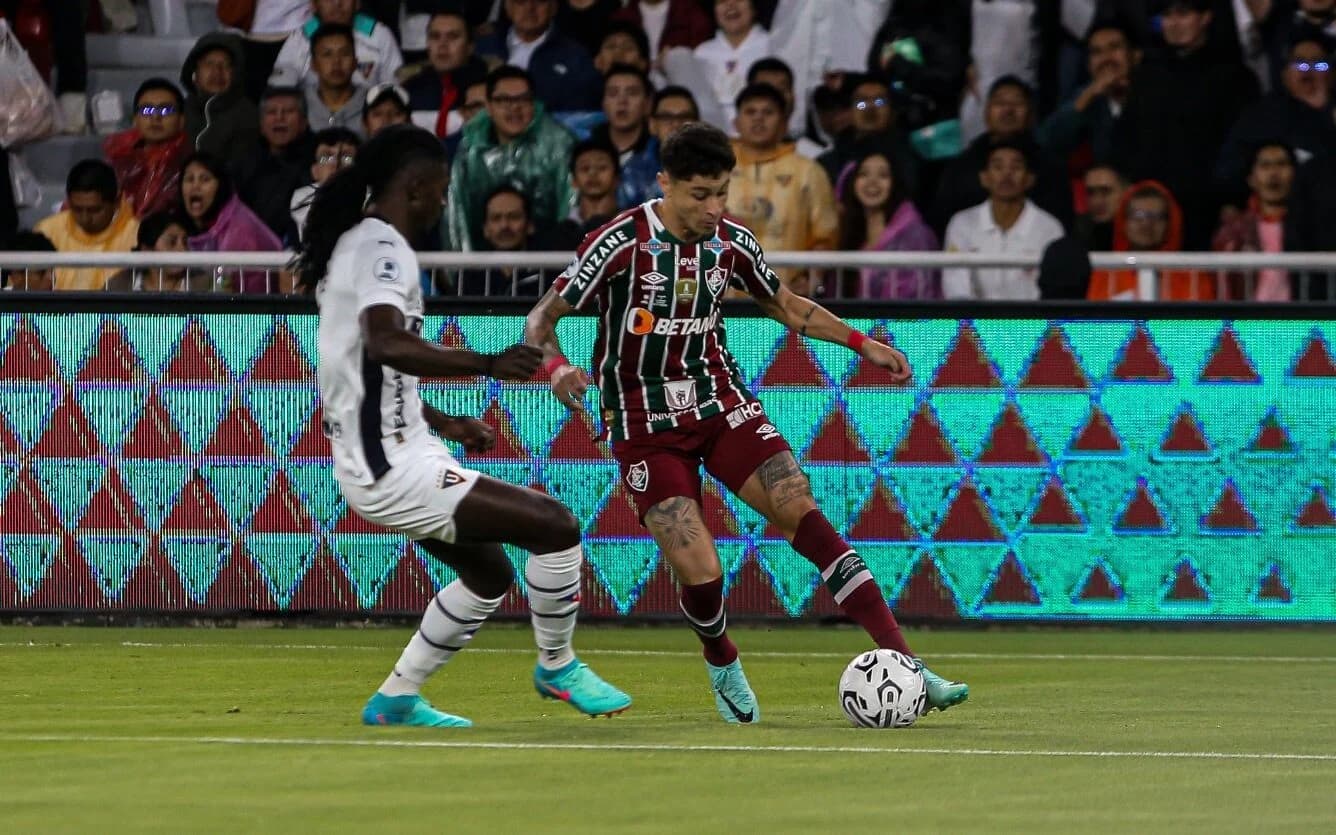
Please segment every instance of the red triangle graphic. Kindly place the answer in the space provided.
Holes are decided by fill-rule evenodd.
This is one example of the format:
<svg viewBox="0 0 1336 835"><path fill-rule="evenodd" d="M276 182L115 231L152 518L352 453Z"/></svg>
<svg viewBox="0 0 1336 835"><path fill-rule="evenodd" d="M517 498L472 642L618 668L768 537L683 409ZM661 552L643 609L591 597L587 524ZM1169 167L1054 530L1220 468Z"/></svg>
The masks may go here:
<svg viewBox="0 0 1336 835"><path fill-rule="evenodd" d="M27 318L21 318L12 333L9 345L0 361L0 379L11 380L31 380L48 382L60 378L59 369L46 348L41 337L28 323Z"/></svg>
<svg viewBox="0 0 1336 835"><path fill-rule="evenodd" d="M593 428L591 420L583 410L576 412L563 424L551 446L549 458L561 460L609 460L610 456L605 448L597 443L598 432Z"/></svg>
<svg viewBox="0 0 1336 835"><path fill-rule="evenodd" d="M619 481L606 505L601 509L591 529L590 536L601 537L620 537L644 535L644 528L640 525L637 509Z"/></svg>
<svg viewBox="0 0 1336 835"><path fill-rule="evenodd" d="M191 382L196 383L225 383L228 379L226 368L200 324L193 320L188 323L182 336L177 351L164 371L161 381L165 383Z"/></svg>
<svg viewBox="0 0 1336 835"><path fill-rule="evenodd" d="M1015 403L1007 403L1001 416L994 425L990 436L985 443L982 455L977 461L981 464L1038 465L1046 464L1046 458L1025 423Z"/></svg>
<svg viewBox="0 0 1336 835"><path fill-rule="evenodd" d="M1336 377L1336 362L1333 358L1325 340L1320 334L1315 332L1311 337L1302 354L1291 371L1291 376L1308 378L1319 377Z"/></svg>
<svg viewBox="0 0 1336 835"><path fill-rule="evenodd" d="M0 529L6 534L49 534L59 531L61 526L58 516L31 470L25 467L20 472L0 508Z"/></svg>
<svg viewBox="0 0 1336 835"><path fill-rule="evenodd" d="M289 612L357 612L360 608L356 592L344 572L326 550L322 547L300 581L289 605Z"/></svg>
<svg viewBox="0 0 1336 835"><path fill-rule="evenodd" d="M1006 539L973 482L966 478L932 539L938 541L961 542L1000 542Z"/></svg>
<svg viewBox="0 0 1336 835"><path fill-rule="evenodd" d="M231 555L222 567L208 592L204 606L210 610L233 611L273 611L277 608L260 571L239 543L235 543Z"/></svg>
<svg viewBox="0 0 1336 835"><path fill-rule="evenodd" d="M1173 375L1165 363L1144 326L1138 325L1136 331L1122 351L1121 359L1113 372L1113 379L1123 381L1146 381L1165 382L1173 380Z"/></svg>
<svg viewBox="0 0 1336 835"><path fill-rule="evenodd" d="M454 349L469 349L464 335L457 322L453 319L449 319L445 324L440 335L438 344L445 348Z"/></svg>
<svg viewBox="0 0 1336 835"><path fill-rule="evenodd" d="M1090 572L1081 590L1077 596L1077 601L1117 601L1122 599L1123 593L1120 586L1114 579L1106 567L1101 563L1097 563Z"/></svg>
<svg viewBox="0 0 1336 835"><path fill-rule="evenodd" d="M1251 383L1260 381L1260 376L1244 351L1233 328L1226 325L1217 340L1211 357L1204 368L1199 379L1200 382L1236 382Z"/></svg>
<svg viewBox="0 0 1336 835"><path fill-rule="evenodd" d="M1086 423L1080 430L1070 448L1070 452L1099 453L1122 452L1123 448L1120 437L1115 433L1108 415L1097 405L1093 404Z"/></svg>
<svg viewBox="0 0 1336 835"><path fill-rule="evenodd" d="M262 431L239 397L233 399L226 415L217 428L214 435L203 451L204 457L224 457L229 458L252 457L269 457L271 453L264 439Z"/></svg>
<svg viewBox="0 0 1336 835"><path fill-rule="evenodd" d="M309 382L314 374L301 349L286 324L279 322L274 331L269 343L250 373L250 381L274 381L278 382L293 381Z"/></svg>
<svg viewBox="0 0 1336 835"><path fill-rule="evenodd" d="M962 322L955 342L943 363L938 369L931 385L932 388L998 388L1002 384L992 364L982 350L975 331L967 322Z"/></svg>
<svg viewBox="0 0 1336 835"><path fill-rule="evenodd" d="M59 553L52 561L40 585L25 605L35 609L52 608L70 610L85 610L104 607L107 601L88 563L84 560L76 542L72 536L66 535Z"/></svg>
<svg viewBox="0 0 1336 835"><path fill-rule="evenodd" d="M757 615L774 616L777 611L782 611L769 580L754 553L748 553L744 558L735 576L728 595L728 609L740 615Z"/></svg>
<svg viewBox="0 0 1336 835"><path fill-rule="evenodd" d="M1031 359L1028 369L1020 384L1020 388L1046 388L1072 390L1087 390L1089 386L1086 376L1061 330L1051 326L1044 340Z"/></svg>
<svg viewBox="0 0 1336 835"><path fill-rule="evenodd" d="M306 425L289 455L290 458L330 458L332 454L328 440L323 433L322 424L322 407L317 404Z"/></svg>
<svg viewBox="0 0 1336 835"><path fill-rule="evenodd" d="M93 496L77 527L81 530L143 531L145 527L132 498L115 468L111 466L106 472L102 485Z"/></svg>
<svg viewBox="0 0 1336 835"><path fill-rule="evenodd" d="M777 540L785 540L786 538L784 534L773 521L767 521L761 536L762 539Z"/></svg>
<svg viewBox="0 0 1336 835"><path fill-rule="evenodd" d="M118 605L123 608L135 610L179 610L193 606L179 576L166 558L155 539L147 548L143 559L132 573L120 595Z"/></svg>
<svg viewBox="0 0 1336 835"><path fill-rule="evenodd" d="M258 533L310 533L313 529L313 523L305 506L292 486L286 473L280 469L276 474L270 486L269 493L257 511L251 524L251 531Z"/></svg>
<svg viewBox="0 0 1336 835"><path fill-rule="evenodd" d="M1008 552L985 598L985 603L996 604L1004 603L1011 604L1025 604L1036 605L1040 603L1040 597L1032 582L1026 577L1023 567L1013 552Z"/></svg>
<svg viewBox="0 0 1336 835"><path fill-rule="evenodd" d="M823 387L829 384L815 359L796 333L788 331L779 349L768 365L760 383L760 387L779 386L806 386Z"/></svg>
<svg viewBox="0 0 1336 835"><path fill-rule="evenodd" d="M215 498L208 484L196 471L183 488L176 504L164 520L161 530L163 534L176 533L212 533L225 532L230 528L228 517Z"/></svg>
<svg viewBox="0 0 1336 835"><path fill-rule="evenodd" d="M882 483L878 482L868 500L855 518L855 523L850 527L848 538L852 540L905 541L917 541L918 535L910 523L903 508L888 488Z"/></svg>
<svg viewBox="0 0 1336 835"><path fill-rule="evenodd" d="M1290 453L1295 451L1294 445L1288 432L1279 422L1274 412L1265 417L1260 424L1257 432L1247 450L1253 452Z"/></svg>
<svg viewBox="0 0 1336 835"><path fill-rule="evenodd" d="M911 420L910 428L896 448L892 460L895 464L931 464L952 465L957 464L959 460L953 447L943 432L936 414L925 401L918 409Z"/></svg>
<svg viewBox="0 0 1336 835"><path fill-rule="evenodd" d="M1311 497L1301 511L1295 523L1297 528L1329 528L1336 527L1336 515L1331 506L1324 488L1320 486L1315 486Z"/></svg>
<svg viewBox="0 0 1336 835"><path fill-rule="evenodd" d="M495 446L489 452L478 454L471 454L469 458L491 460L515 460L528 461L531 457L519 439L508 414L498 401L493 400L480 419L493 428L496 438Z"/></svg>
<svg viewBox="0 0 1336 835"><path fill-rule="evenodd" d="M374 608L376 612L399 613L418 615L435 593L431 579L423 563L409 551L398 563L388 579Z"/></svg>
<svg viewBox="0 0 1336 835"><path fill-rule="evenodd" d="M827 415L804 459L810 463L869 464L871 459L842 407L838 406Z"/></svg>
<svg viewBox="0 0 1336 835"><path fill-rule="evenodd" d="M582 572L580 599L580 617L590 616L595 617L618 617L615 600L599 582L596 572L589 570Z"/></svg>
<svg viewBox="0 0 1336 835"><path fill-rule="evenodd" d="M1189 561L1185 560L1175 568L1175 575L1172 586L1165 597L1165 601L1209 601L1209 595L1198 572L1194 569Z"/></svg>
<svg viewBox="0 0 1336 835"><path fill-rule="evenodd" d="M1165 531L1168 526L1151 494L1145 478L1139 478L1134 496L1115 525L1115 530L1144 531Z"/></svg>
<svg viewBox="0 0 1336 835"><path fill-rule="evenodd" d="M1202 521L1202 527L1207 530L1230 531L1246 531L1255 532L1260 529L1256 518L1246 506L1232 480L1227 480L1223 489L1213 509Z"/></svg>
<svg viewBox="0 0 1336 835"><path fill-rule="evenodd" d="M1279 567L1273 564L1265 576L1261 578L1256 596L1259 601L1288 604L1293 601L1292 591L1286 583L1281 575Z"/></svg>
<svg viewBox="0 0 1336 835"><path fill-rule="evenodd" d="M8 570L0 568L0 610L17 609L23 601L23 597L17 584Z"/></svg>
<svg viewBox="0 0 1336 835"><path fill-rule="evenodd" d="M18 458L22 453L22 447L18 438L9 428L6 420L0 415L0 458Z"/></svg>
<svg viewBox="0 0 1336 835"><path fill-rule="evenodd" d="M702 490L703 501L702 512L707 529L713 538L735 538L740 535L739 528L733 513L729 508L712 481L707 481Z"/></svg>
<svg viewBox="0 0 1336 835"><path fill-rule="evenodd" d="M844 388L904 388L910 385L909 381L895 381L888 370L873 363L865 361L860 358L855 367L854 372L846 383ZM888 345L895 345L887 330L881 325L876 325L868 337Z"/></svg>
<svg viewBox="0 0 1336 835"><path fill-rule="evenodd" d="M1161 444L1160 452L1170 454L1204 454L1212 451L1211 446L1205 437L1203 429L1189 408L1185 406L1178 414L1173 424Z"/></svg>
<svg viewBox="0 0 1336 835"><path fill-rule="evenodd" d="M1054 476L1048 482L1036 510L1029 523L1029 527L1058 528L1066 528L1078 530L1085 530L1085 524L1075 510L1070 499L1058 477Z"/></svg>
<svg viewBox="0 0 1336 835"><path fill-rule="evenodd" d="M394 534L389 529L368 521L355 511L345 505L343 509L343 514L331 530L331 534Z"/></svg>
<svg viewBox="0 0 1336 835"><path fill-rule="evenodd" d="M97 341L87 361L76 377L76 382L131 382L145 378L145 373L140 366L132 348L125 339L119 327L112 320L105 320Z"/></svg>
<svg viewBox="0 0 1336 835"><path fill-rule="evenodd" d="M92 458L100 453L100 444L86 417L78 405L71 390L67 390L63 399L48 423L41 437L30 454L35 457Z"/></svg>
<svg viewBox="0 0 1336 835"><path fill-rule="evenodd" d="M183 456L185 447L168 413L155 390L150 395L136 423L130 432L122 453L124 458L161 459Z"/></svg>
<svg viewBox="0 0 1336 835"><path fill-rule="evenodd" d="M899 618L929 621L960 621L960 616L953 594L943 578L934 560L926 552L920 559L902 590L893 608Z"/></svg>
<svg viewBox="0 0 1336 835"><path fill-rule="evenodd" d="M680 597L680 590L674 579L671 570L661 562L643 586L631 612L643 615L672 612L678 609Z"/></svg>

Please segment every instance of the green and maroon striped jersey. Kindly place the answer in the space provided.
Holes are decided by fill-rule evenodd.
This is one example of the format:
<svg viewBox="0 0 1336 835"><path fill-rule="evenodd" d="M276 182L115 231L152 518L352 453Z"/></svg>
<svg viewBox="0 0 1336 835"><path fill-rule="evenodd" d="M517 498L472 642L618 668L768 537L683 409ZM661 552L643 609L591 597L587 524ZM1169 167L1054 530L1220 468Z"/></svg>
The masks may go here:
<svg viewBox="0 0 1336 835"><path fill-rule="evenodd" d="M600 321L592 358L595 381L600 386L604 424L612 440L622 440L682 426L725 412L754 399L727 347L720 306L730 285L763 299L778 293L782 283L768 266L753 232L726 215L709 238L687 243L669 233L658 214L658 200L627 210L584 238L575 259L556 281L555 290L576 310L598 314Z"/></svg>

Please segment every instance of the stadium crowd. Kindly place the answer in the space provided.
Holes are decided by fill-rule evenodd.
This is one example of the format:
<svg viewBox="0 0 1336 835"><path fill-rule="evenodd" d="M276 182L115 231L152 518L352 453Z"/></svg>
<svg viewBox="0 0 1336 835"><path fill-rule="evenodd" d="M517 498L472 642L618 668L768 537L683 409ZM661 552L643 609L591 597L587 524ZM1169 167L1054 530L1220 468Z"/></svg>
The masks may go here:
<svg viewBox="0 0 1336 835"><path fill-rule="evenodd" d="M7 250L102 251L277 251L297 243L313 194L384 126L409 121L436 133L453 163L447 204L439 230L421 249L502 252L568 250L617 212L657 196L658 149L664 138L690 119L711 122L734 136L737 160L727 204L769 250L933 251L1043 255L1042 269L866 269L833 275L791 269L781 276L796 293L869 299L1052 298L1286 301L1323 294L1297 291L1298 276L1273 269L1253 275L1129 270L1089 272L1090 251L1336 251L1336 128L1331 63L1336 37L1336 0L484 0L450 3L439 0L224 0L218 31L200 37L176 79L146 77L134 95L131 127L105 137L102 158L81 160L68 173L63 210L19 231L10 189L0 186L0 236ZM192 290L213 288L216 273L67 269L10 275L9 282L33 289ZM537 278L495 270L427 275L430 293L536 296ZM229 290L251 293L291 291L292 282L241 269L224 277ZM84 131L83 102L63 67L56 73L68 130Z"/></svg>

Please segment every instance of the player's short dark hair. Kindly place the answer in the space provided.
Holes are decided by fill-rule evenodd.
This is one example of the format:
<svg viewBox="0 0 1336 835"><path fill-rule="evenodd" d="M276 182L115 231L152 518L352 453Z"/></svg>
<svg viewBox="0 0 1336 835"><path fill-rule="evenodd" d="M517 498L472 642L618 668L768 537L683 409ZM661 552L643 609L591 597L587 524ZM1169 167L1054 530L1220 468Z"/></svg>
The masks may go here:
<svg viewBox="0 0 1336 835"><path fill-rule="evenodd" d="M747 102L756 99L767 99L774 103L781 113L787 113L789 104L782 92L771 84L761 82L748 84L739 92L735 100L735 106L739 112Z"/></svg>
<svg viewBox="0 0 1336 835"><path fill-rule="evenodd" d="M17 232L11 237L5 249L11 252L56 252L57 250L53 243L46 235L32 230L25 229ZM21 278L28 269L24 267L0 268L0 286L7 284L11 275Z"/></svg>
<svg viewBox="0 0 1336 835"><path fill-rule="evenodd" d="M313 146L348 144L358 148L362 145L362 139L358 134L345 127L338 126L322 129L313 136Z"/></svg>
<svg viewBox="0 0 1336 835"><path fill-rule="evenodd" d="M989 142L986 152L981 159L980 171L986 170L993 156L997 153L1004 150L1011 150L1020 154L1025 163L1027 170L1032 173L1036 170L1036 166L1039 155L1039 149L1033 140L1025 136L1013 136L995 139Z"/></svg>
<svg viewBox="0 0 1336 835"><path fill-rule="evenodd" d="M187 231L192 228L189 218L183 218L178 211L171 209L151 213L140 221L137 236L137 251L152 251L155 247L158 239L172 225L178 225Z"/></svg>
<svg viewBox="0 0 1336 835"><path fill-rule="evenodd" d="M699 177L715 178L731 172L736 165L736 158L730 140L724 132L713 126L702 122L692 122L685 125L670 136L661 149L661 162L663 170L674 180L683 181Z"/></svg>
<svg viewBox="0 0 1336 835"><path fill-rule="evenodd" d="M679 85L668 85L656 91L653 96L652 112L657 110L658 106L664 101L671 98L681 98L690 102L696 118L699 118L699 106L692 92L686 87Z"/></svg>
<svg viewBox="0 0 1336 835"><path fill-rule="evenodd" d="M650 58L650 48L647 35L642 28L625 20L614 20L608 24L599 43L600 49L610 36L617 34L627 35L632 39L640 55L648 62Z"/></svg>
<svg viewBox="0 0 1336 835"><path fill-rule="evenodd" d="M764 72L776 72L784 74L788 79L789 86L794 87L795 79L794 74L790 66L781 59L773 56L760 59L753 63L748 70L746 80L748 84L755 83L758 75Z"/></svg>
<svg viewBox="0 0 1336 835"><path fill-rule="evenodd" d="M503 195L513 195L519 198L522 204L526 219L532 220L531 202L527 194L521 189L510 183L502 183L489 191L483 203L485 217L487 207L495 197Z"/></svg>
<svg viewBox="0 0 1336 835"><path fill-rule="evenodd" d="M1123 170L1113 163L1108 161L1098 161L1093 164L1087 169L1086 173L1097 170L1107 170L1111 172L1123 186L1124 188L1131 184L1131 180Z"/></svg>
<svg viewBox="0 0 1336 835"><path fill-rule="evenodd" d="M463 21L466 39L471 42L475 38L466 12L459 4L438 0L432 7L428 21L428 25L438 17L453 17Z"/></svg>
<svg viewBox="0 0 1336 835"><path fill-rule="evenodd" d="M1010 87L1019 90L1025 98L1028 104L1033 105L1034 101L1034 90L1025 80L1014 74L1008 74L998 78L988 87L987 99L991 99L994 94L1001 89Z"/></svg>
<svg viewBox="0 0 1336 835"><path fill-rule="evenodd" d="M638 79L642 87L645 96L650 98L654 93L654 88L649 76L645 71L628 64L620 63L612 66L604 76L605 83L615 76L621 75L632 76Z"/></svg>
<svg viewBox="0 0 1336 835"><path fill-rule="evenodd" d="M322 23L312 34L309 40L310 49L313 54L320 40L332 37L344 37L355 46L355 37L352 28L346 24L336 23Z"/></svg>
<svg viewBox="0 0 1336 835"><path fill-rule="evenodd" d="M610 142L591 138L576 143L572 148L569 159L569 170L572 175L575 173L578 160L587 153L605 153L610 159L615 170L619 175L620 162L619 155L616 149Z"/></svg>
<svg viewBox="0 0 1336 835"><path fill-rule="evenodd" d="M532 77L526 70L512 65L502 65L492 70L486 77L486 95L490 101L500 81L511 79L523 80L531 92L534 88Z"/></svg>
<svg viewBox="0 0 1336 835"><path fill-rule="evenodd" d="M1299 165L1297 154L1292 145L1281 138L1275 137L1261 140L1251 145L1248 149L1248 168L1249 172L1254 167L1261 152L1271 148L1279 148L1283 150L1292 167L1297 169Z"/></svg>
<svg viewBox="0 0 1336 835"><path fill-rule="evenodd" d="M66 195L76 192L95 192L108 202L114 202L119 194L119 187L114 169L104 161L90 158L82 160L74 165L68 173L66 183Z"/></svg>
<svg viewBox="0 0 1336 835"><path fill-rule="evenodd" d="M1129 48L1139 48L1141 41L1139 30L1117 17L1098 18L1090 27L1084 40L1087 46L1094 34L1101 31L1112 30L1119 32L1123 37Z"/></svg>
<svg viewBox="0 0 1336 835"><path fill-rule="evenodd" d="M141 98L145 93L156 90L168 92L174 97L177 109L184 108L184 98L179 88L166 78L158 77L151 77L140 84L134 95L133 104L137 109Z"/></svg>
<svg viewBox="0 0 1336 835"><path fill-rule="evenodd" d="M265 89L260 97L259 105L262 109L266 103L274 99L283 98L290 98L295 100L303 116L307 116L308 111L305 96L300 88L293 86L270 86Z"/></svg>

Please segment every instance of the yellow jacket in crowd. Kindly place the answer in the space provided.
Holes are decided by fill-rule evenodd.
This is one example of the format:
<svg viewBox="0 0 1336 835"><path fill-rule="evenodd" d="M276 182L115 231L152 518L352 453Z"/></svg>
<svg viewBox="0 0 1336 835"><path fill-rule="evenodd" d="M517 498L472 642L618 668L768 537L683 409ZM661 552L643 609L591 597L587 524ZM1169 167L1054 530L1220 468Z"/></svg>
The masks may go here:
<svg viewBox="0 0 1336 835"><path fill-rule="evenodd" d="M61 211L42 220L33 228L50 239L58 252L131 252L137 244L138 222L130 205L122 200L108 228L96 235L90 235L77 225L70 211ZM54 289L62 291L73 290L103 290L109 278L117 272L117 268L57 268L54 273Z"/></svg>

